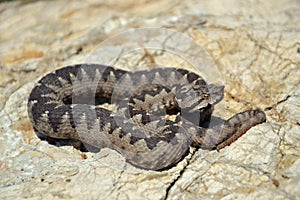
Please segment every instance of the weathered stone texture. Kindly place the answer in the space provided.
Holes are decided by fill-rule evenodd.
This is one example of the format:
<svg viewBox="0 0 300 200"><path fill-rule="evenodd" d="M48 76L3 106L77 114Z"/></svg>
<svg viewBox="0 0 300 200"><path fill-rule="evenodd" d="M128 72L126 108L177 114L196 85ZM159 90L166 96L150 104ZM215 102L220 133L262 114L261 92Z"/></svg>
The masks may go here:
<svg viewBox="0 0 300 200"><path fill-rule="evenodd" d="M300 199L299 191L300 183L300 50L300 2L291 0L275 1L250 1L226 0L198 1L194 0L182 1L102 1L91 0L87 1L9 1L0 3L0 188L0 199L28 198L33 199L176 199ZM27 98L37 79L44 74L65 65L83 62L100 62L106 52L108 56L121 54L128 41L119 39L101 48L105 50L99 53L99 45L121 32L144 27L154 27L167 28L186 34L209 53L219 70L212 78L225 83L226 97L216 109L215 114L225 119L237 112L251 108L261 108L267 113L267 122L253 128L237 141L219 152L191 149L190 155L172 169L159 172L146 171L132 167L115 151L106 149L97 154L91 153L83 153L69 146L57 147L37 138L27 116ZM114 63L121 68L134 69L134 66L150 63L190 67L190 63L184 62L178 65L183 59L158 49L146 51L142 49L136 53L129 52Z"/></svg>

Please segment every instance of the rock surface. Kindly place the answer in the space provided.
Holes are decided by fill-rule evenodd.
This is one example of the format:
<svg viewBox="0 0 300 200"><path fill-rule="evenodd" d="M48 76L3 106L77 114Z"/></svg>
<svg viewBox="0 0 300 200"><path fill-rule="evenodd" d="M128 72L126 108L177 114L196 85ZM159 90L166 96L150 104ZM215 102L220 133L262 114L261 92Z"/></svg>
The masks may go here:
<svg viewBox="0 0 300 200"><path fill-rule="evenodd" d="M183 2L167 0L159 1L102 1L91 0L87 1L12 1L0 3L0 184L0 199L28 198L38 199L170 199L299 199L300 171L300 38L299 32L300 22L300 2L291 0L275 1L240 1L234 0L216 1L204 1L188 0ZM57 147L40 140L34 132L27 116L27 98L37 79L46 73L65 65L84 62L111 63L119 67L134 70L136 66L152 63L162 65L190 67L190 63L182 61L178 55L156 49L147 50L143 45L147 42L157 45L151 38L158 38L166 35L163 27L189 36L210 55L218 70L207 78L217 81L221 77L226 86L226 97L216 109L215 113L225 119L240 111L252 108L261 108L267 113L267 122L253 128L237 141L219 152L190 149L191 153L175 167L159 172L141 170L127 164L119 154L112 150L104 149L99 153L83 153L69 146ZM146 35L134 53L127 49L133 48L126 37L120 40L119 33L145 27L160 27L158 35ZM187 52L190 57L197 49L190 48ZM206 67L212 64L204 62Z"/></svg>

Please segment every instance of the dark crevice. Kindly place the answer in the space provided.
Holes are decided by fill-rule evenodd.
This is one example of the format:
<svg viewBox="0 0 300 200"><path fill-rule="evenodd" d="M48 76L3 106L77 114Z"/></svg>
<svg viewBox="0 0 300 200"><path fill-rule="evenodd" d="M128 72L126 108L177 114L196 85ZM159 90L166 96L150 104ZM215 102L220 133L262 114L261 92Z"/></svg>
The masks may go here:
<svg viewBox="0 0 300 200"><path fill-rule="evenodd" d="M292 95L288 95L283 99L270 106L265 108L266 111L274 109L275 107L282 103L286 102L291 96Z"/></svg>
<svg viewBox="0 0 300 200"><path fill-rule="evenodd" d="M190 161L193 157L197 151L193 151L191 154L191 157L189 158L187 158L187 163L181 170L179 174L169 185L166 189L166 194L164 198L162 199L164 200L168 199L169 194L171 190L176 183L182 176L186 170L187 166L188 167L190 163Z"/></svg>
<svg viewBox="0 0 300 200"><path fill-rule="evenodd" d="M276 105L278 105L288 100L291 96L289 95L288 94L285 98L277 102Z"/></svg>
<svg viewBox="0 0 300 200"><path fill-rule="evenodd" d="M75 54L76 55L80 54L83 50L83 46L82 48L81 46L77 48Z"/></svg>

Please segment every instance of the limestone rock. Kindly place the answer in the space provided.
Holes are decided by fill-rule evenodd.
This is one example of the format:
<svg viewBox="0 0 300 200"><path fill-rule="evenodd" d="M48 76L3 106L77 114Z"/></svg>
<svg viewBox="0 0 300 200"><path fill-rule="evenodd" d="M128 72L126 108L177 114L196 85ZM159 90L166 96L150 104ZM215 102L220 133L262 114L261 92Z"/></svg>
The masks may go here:
<svg viewBox="0 0 300 200"><path fill-rule="evenodd" d="M248 1L227 0L223 1L173 1L169 0L157 1L91 1L7 1L0 3L0 195L1 199L29 198L36 199L173 199L299 199L300 171L300 89L300 68L299 1ZM188 54L193 61L201 58L196 47L192 48L188 42L185 47L181 40L172 37L161 44L160 37L165 35L166 28L189 37L209 54L213 63L201 60L201 69L206 68L208 73L216 69L208 78L225 84L226 97L216 109L215 114L225 119L237 112L251 108L261 108L267 113L267 122L253 128L233 144L218 152L191 149L191 153L175 167L159 172L138 169L125 162L121 155L112 150L104 149L99 153L83 153L70 146L57 147L40 140L35 134L27 115L27 98L37 79L46 73L69 64L87 62L110 63L122 68L133 70L141 66L151 63L189 68L193 70L193 64L180 55L158 49L146 49L145 44L172 48L183 47L179 52ZM143 36L135 51L129 51L133 44L128 43L128 38L115 37L123 33L146 27L161 27L156 34ZM210 68L214 63L217 68Z"/></svg>

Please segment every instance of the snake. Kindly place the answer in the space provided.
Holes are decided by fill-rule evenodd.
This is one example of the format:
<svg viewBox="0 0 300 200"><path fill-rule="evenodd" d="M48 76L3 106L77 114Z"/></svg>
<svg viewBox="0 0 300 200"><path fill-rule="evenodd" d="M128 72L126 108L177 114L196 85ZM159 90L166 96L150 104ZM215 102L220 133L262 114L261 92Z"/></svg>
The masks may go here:
<svg viewBox="0 0 300 200"><path fill-rule="evenodd" d="M53 140L78 141L84 146L100 149L109 148L117 151L125 158L127 162L136 167L147 170L163 170L173 167L188 154L190 147L206 150L219 150L231 144L248 131L250 128L266 121L266 114L261 109L248 110L238 113L226 120L212 116L214 106L224 98L224 86L218 86L214 84L208 84L199 74L185 69L168 67L158 67L144 70L128 71L100 64L75 64L77 65L66 66L48 73L37 81L29 96L27 105L29 118L35 131Z"/></svg>

